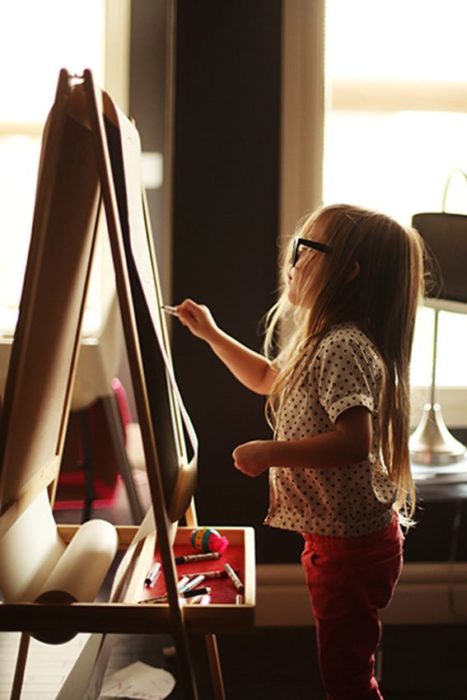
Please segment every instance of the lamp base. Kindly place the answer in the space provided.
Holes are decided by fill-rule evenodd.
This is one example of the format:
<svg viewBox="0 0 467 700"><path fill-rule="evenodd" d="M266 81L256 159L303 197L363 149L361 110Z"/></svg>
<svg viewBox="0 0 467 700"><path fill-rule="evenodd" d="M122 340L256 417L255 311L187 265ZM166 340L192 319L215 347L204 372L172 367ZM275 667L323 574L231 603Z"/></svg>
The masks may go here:
<svg viewBox="0 0 467 700"><path fill-rule="evenodd" d="M448 465L463 460L467 448L452 436L447 428L442 415L440 405L428 403L424 407L424 411L418 426L410 438L409 447L410 456L413 463L432 466Z"/></svg>

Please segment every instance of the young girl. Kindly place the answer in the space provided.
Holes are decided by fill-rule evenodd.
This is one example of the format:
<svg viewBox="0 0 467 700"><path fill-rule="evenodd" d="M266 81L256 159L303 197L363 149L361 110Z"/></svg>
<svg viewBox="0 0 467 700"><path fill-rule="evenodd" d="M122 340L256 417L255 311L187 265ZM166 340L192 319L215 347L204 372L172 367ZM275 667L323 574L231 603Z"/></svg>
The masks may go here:
<svg viewBox="0 0 467 700"><path fill-rule="evenodd" d="M320 668L328 700L382 698L374 673L374 656L380 635L379 609L388 606L401 571L403 541L398 514L408 523L414 510L415 496L408 455L409 408L409 364L416 311L423 285L423 251L419 235L381 214L344 204L320 209L305 220L292 242L284 268L284 293L268 316L265 357L247 348L219 329L207 308L187 299L176 308L179 319L192 333L205 341L239 380L251 390L268 396L267 411L275 431L274 440L255 440L239 446L232 452L236 468L252 478L269 469L270 503L266 524L299 532L305 538L302 559L316 624ZM281 352L275 360L267 359L280 321L294 322Z"/></svg>

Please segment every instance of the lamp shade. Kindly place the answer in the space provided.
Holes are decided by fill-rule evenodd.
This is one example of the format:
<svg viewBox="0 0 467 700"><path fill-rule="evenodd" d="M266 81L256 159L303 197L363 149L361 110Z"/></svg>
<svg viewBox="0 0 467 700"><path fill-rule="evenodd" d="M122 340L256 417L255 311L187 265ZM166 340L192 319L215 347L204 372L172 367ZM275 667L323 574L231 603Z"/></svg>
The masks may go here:
<svg viewBox="0 0 467 700"><path fill-rule="evenodd" d="M433 262L436 281L441 282L431 289L427 289L426 296L440 300L455 302L467 303L467 216L455 213L438 212L436 213L419 213L414 215L412 219L412 226L417 229L426 244L430 260Z"/></svg>
<svg viewBox="0 0 467 700"><path fill-rule="evenodd" d="M450 465L463 460L465 453L465 446L453 437L445 425L440 406L435 400L436 382L436 366L439 310L453 303L458 305L455 310L467 312L467 216L460 214L439 212L437 213L420 213L413 216L412 225L421 235L426 245L428 257L428 267L432 267L436 284L431 286L427 286L425 304L430 305L430 298L435 300L433 351L431 393L430 402L425 404L423 414L418 426L410 438L409 448L413 464L434 467Z"/></svg>

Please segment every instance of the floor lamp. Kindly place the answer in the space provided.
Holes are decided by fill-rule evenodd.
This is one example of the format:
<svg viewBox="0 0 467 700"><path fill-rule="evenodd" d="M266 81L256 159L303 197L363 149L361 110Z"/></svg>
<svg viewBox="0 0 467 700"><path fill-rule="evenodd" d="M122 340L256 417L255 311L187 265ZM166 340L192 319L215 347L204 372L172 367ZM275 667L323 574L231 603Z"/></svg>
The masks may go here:
<svg viewBox="0 0 467 700"><path fill-rule="evenodd" d="M412 463L435 467L455 464L465 457L466 447L449 432L444 421L440 405L436 400L436 380L439 314L440 310L467 313L467 275L465 264L467 257L467 215L447 213L443 211L436 213L426 213L416 214L412 220L412 225L418 230L425 242L429 259L439 279L439 289L433 297L427 297L426 304L434 308L434 327L432 357L432 372L429 401L425 404L423 414L418 426L411 437L409 447ZM467 175L462 173L466 179Z"/></svg>

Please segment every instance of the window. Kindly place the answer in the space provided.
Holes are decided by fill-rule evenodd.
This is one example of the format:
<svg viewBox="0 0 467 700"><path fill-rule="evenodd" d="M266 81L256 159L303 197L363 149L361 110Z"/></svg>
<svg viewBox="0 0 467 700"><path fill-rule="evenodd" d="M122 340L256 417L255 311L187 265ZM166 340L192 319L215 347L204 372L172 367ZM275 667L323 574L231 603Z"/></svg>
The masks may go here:
<svg viewBox="0 0 467 700"><path fill-rule="evenodd" d="M325 56L326 104L324 134L323 202L345 201L381 210L405 224L410 224L412 215L424 211L441 211L445 182L454 169L467 170L467 79L464 30L467 20L467 5L456 0L381 0L376 3L371 0L327 0L325 22ZM467 315L442 312L440 316L437 382L446 419L453 425L467 424L467 363L464 356L467 343ZM433 311L424 307L418 317L411 374L413 388L427 387L431 379ZM447 210L467 213L467 183L460 177L448 191ZM456 393L463 391L463 402L456 408ZM427 394L421 389L419 403L426 400Z"/></svg>
<svg viewBox="0 0 467 700"><path fill-rule="evenodd" d="M0 264L0 335L11 336L15 327L31 230L42 129L54 98L60 68L79 74L87 67L92 70L97 83L104 87L111 85L113 95L124 96L127 50L124 38L128 28L129 0L42 0L36 3L29 0L16 0L0 6L0 83L3 87L0 106ZM103 273L110 260L107 241L102 236L97 250L84 321L83 334L90 333L100 326L100 308L112 292L109 288L114 279Z"/></svg>

